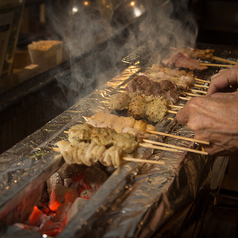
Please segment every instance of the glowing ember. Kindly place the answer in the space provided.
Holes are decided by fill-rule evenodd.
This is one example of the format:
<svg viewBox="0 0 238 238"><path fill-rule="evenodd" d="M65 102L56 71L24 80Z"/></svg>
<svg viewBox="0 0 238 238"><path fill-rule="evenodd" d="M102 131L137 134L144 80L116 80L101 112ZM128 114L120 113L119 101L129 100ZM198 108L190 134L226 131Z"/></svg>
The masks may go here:
<svg viewBox="0 0 238 238"><path fill-rule="evenodd" d="M71 183L66 183L67 187L60 181L58 175L53 175L52 178L53 183L48 186L49 197L48 201L44 203L40 202L38 206L35 206L26 223L22 225L18 224L16 225L20 226L25 229L31 229L36 230L46 235L54 237L62 231L66 225L68 220L68 216L67 215L74 202L77 198L86 199L90 199L95 192L101 186L96 186L92 187L87 181L84 174L79 174L81 175L76 175L71 178ZM55 181L54 178L58 178Z"/></svg>

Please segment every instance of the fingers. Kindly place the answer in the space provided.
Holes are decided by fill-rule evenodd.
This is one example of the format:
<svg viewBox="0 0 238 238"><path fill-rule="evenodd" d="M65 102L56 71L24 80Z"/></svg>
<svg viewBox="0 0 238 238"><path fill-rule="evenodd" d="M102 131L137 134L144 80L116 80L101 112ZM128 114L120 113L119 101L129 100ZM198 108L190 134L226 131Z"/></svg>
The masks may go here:
<svg viewBox="0 0 238 238"><path fill-rule="evenodd" d="M228 87L229 87L229 83L228 79L229 77L229 73L225 72L223 73L219 73L216 75L215 75L211 78L211 82L207 93L207 96L214 94L214 93L224 91L222 90Z"/></svg>
<svg viewBox="0 0 238 238"><path fill-rule="evenodd" d="M238 91L234 91L236 92L227 93L223 93L217 92L211 95L211 97L216 98L238 98Z"/></svg>
<svg viewBox="0 0 238 238"><path fill-rule="evenodd" d="M209 96L217 92L224 92L234 91L237 89L238 83L238 64L236 64L236 65L229 69L223 69L221 70L216 74L211 77L211 81L207 94L207 96Z"/></svg>
<svg viewBox="0 0 238 238"><path fill-rule="evenodd" d="M203 107L204 100L207 101L205 97L203 96L199 96L201 97L197 97L193 98L185 104L185 106L181 109L180 109L176 115L176 118L179 123L184 125L188 124L189 121L193 121L192 117L196 117L197 112Z"/></svg>
<svg viewBox="0 0 238 238"><path fill-rule="evenodd" d="M176 115L176 118L179 123L183 125L186 125L188 121L188 114L186 108L183 108L179 110Z"/></svg>

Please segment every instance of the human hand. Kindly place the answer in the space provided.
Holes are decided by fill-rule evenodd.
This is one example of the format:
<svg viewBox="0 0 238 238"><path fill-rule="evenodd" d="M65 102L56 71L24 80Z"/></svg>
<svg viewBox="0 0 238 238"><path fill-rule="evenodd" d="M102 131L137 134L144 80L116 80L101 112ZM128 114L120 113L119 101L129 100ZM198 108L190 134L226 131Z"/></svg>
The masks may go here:
<svg viewBox="0 0 238 238"><path fill-rule="evenodd" d="M238 63L231 68L229 69L224 69L220 70L217 74L215 74L211 77L211 81L207 94L207 96L209 96L217 92L233 92L237 90L238 86Z"/></svg>
<svg viewBox="0 0 238 238"><path fill-rule="evenodd" d="M215 97L196 97L187 102L183 109L182 109L177 113L176 117L179 123L187 125L194 133L194 138L200 140L208 141L211 144L203 146L205 150L211 155L223 155L234 154L238 152L238 98L223 97L223 98L218 97L214 96Z"/></svg>
<svg viewBox="0 0 238 238"><path fill-rule="evenodd" d="M234 91L236 92L227 92L225 93L217 92L211 95L210 97L219 98L238 98L238 91Z"/></svg>

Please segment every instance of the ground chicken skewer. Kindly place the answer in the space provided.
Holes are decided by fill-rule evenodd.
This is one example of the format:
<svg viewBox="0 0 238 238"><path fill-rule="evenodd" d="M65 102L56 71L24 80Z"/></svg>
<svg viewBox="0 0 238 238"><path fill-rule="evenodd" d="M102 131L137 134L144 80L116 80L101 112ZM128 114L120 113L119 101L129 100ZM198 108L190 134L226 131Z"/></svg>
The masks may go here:
<svg viewBox="0 0 238 238"><path fill-rule="evenodd" d="M157 123L162 118L169 112L174 113L173 111L169 110L169 105L172 103L168 100L166 100L162 97L158 97L151 95L152 96L147 96L144 94L139 95L135 94L130 94L131 98L129 102L128 100L129 105L128 110L128 114L135 118L135 119L146 118L150 121L154 123ZM117 100L115 99L121 97L121 93L114 95L113 100Z"/></svg>
<svg viewBox="0 0 238 238"><path fill-rule="evenodd" d="M122 93L118 93L116 94L115 94L110 97L109 106L111 109L120 110L128 109L130 101L131 100L128 94Z"/></svg>

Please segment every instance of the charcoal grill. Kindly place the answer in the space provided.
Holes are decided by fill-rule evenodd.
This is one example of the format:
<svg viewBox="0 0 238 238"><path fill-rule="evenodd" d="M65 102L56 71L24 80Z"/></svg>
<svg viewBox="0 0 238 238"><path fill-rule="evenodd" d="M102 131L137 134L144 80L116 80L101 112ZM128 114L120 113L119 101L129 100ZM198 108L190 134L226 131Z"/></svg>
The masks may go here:
<svg viewBox="0 0 238 238"><path fill-rule="evenodd" d="M228 162L228 157L214 157L198 155L185 152L178 153L153 151L153 149L143 150L143 158L160 160L164 162L161 166L129 162L115 170L109 170L103 167L100 168L110 176L91 198L76 214L57 237L171 237L194 233L201 227L202 219L207 203L211 201L211 194L216 197ZM127 66L121 73L107 82L82 99L38 130L5 152L0 157L1 164L0 173L1 178L0 189L0 204L1 234L12 237L17 233L19 237L43 237L40 233L14 227L14 223L19 222L26 218L26 214L37 202L46 180L64 164L63 158L56 152L52 148L56 142L68 136L64 133L73 124L86 122L84 117L90 116L96 112L107 108L109 96L119 90L123 91L127 82L131 80L137 73L146 69L153 57L148 51L148 47L143 45L122 60ZM154 126L157 130L169 133L174 133L189 137L193 134L188 128L179 126L174 115L169 114ZM217 56L233 59L238 59L238 50L221 46L197 44L197 48L214 48ZM211 68L207 71L196 72L199 78L208 79L219 68ZM172 143L189 147L198 148L197 143L181 142L175 139L168 139ZM169 138L161 137L160 141L165 141Z"/></svg>

